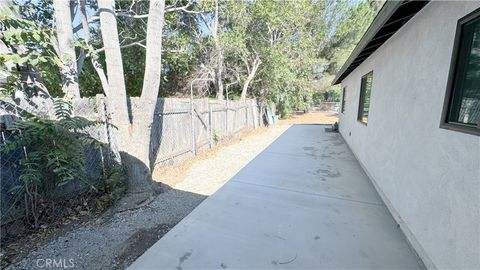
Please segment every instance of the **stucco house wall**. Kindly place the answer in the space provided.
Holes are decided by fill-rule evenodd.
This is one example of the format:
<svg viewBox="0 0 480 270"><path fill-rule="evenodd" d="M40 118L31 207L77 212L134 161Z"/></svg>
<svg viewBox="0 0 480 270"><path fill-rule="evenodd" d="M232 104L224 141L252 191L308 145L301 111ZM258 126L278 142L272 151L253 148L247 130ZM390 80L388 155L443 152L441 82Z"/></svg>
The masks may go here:
<svg viewBox="0 0 480 270"><path fill-rule="evenodd" d="M372 180L412 245L429 268L480 269L480 136L439 128L440 124L457 22L461 18L480 7L480 1L452 2L435 1L428 4L373 54L342 81L342 86L346 88L345 112L340 114L339 125L340 132ZM357 121L361 77L373 70L373 78L368 125Z"/></svg>

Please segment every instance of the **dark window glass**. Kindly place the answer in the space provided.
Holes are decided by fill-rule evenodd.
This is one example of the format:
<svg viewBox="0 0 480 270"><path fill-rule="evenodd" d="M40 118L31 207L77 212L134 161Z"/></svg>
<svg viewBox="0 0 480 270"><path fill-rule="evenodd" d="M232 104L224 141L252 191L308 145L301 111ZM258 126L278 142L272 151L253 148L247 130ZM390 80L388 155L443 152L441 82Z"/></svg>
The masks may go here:
<svg viewBox="0 0 480 270"><path fill-rule="evenodd" d="M480 120L480 16L477 16L476 18L462 25L460 34L461 38L458 50L458 57L455 68L455 73L451 98L447 120L448 123L455 123L475 127L479 126Z"/></svg>
<svg viewBox="0 0 480 270"><path fill-rule="evenodd" d="M373 72L370 72L362 77L361 81L361 85L360 98L358 116L358 120L364 123L368 123L369 110L370 102L370 97L372 88L373 76Z"/></svg>
<svg viewBox="0 0 480 270"><path fill-rule="evenodd" d="M342 95L341 111L341 113L344 113L345 109L345 105L346 93L346 88L343 88Z"/></svg>

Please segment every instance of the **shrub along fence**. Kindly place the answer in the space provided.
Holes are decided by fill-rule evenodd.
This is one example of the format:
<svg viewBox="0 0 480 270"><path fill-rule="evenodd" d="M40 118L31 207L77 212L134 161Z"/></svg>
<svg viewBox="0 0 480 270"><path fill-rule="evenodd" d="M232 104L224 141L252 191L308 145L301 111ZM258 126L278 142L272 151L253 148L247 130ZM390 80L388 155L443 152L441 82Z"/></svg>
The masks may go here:
<svg viewBox="0 0 480 270"><path fill-rule="evenodd" d="M241 132L258 127L261 122L259 118L259 109L255 100L237 101L223 101L203 99L159 98L157 104L154 117L150 146L151 152L149 156L153 157L157 166L169 166L195 154L203 149L211 147L221 140L231 137L238 136ZM87 195L91 187L105 182L112 168L120 159L113 131L114 127L110 123L108 108L106 100L101 94L93 98L81 98L72 102L72 115L100 122L81 131L103 144L95 146L88 145L84 146L86 181L72 181L58 189L58 194L53 194L61 200ZM25 212L15 195L15 187L22 184L22 177L25 173L20 161L29 155L29 146L1 154L0 193L1 205L0 209L1 225L11 222L23 216ZM51 99L39 98L18 102L12 99L1 97L0 102L0 144L5 145L16 138L11 130L17 120L26 118L28 114L39 115L49 119L55 119L55 101ZM129 103L131 107L137 102L138 98L130 98Z"/></svg>
<svg viewBox="0 0 480 270"><path fill-rule="evenodd" d="M60 128L65 127L55 114L56 110L55 103L63 100L59 99L49 99L37 97L31 99L18 102L9 98L1 97L0 102L0 146L4 150L10 146L19 143L20 147L13 151L1 151L0 196L0 226L31 214L35 214L34 227L43 222L49 222L64 214L70 201L74 204L80 201L83 205L90 195L94 195L92 187L104 189L105 180L112 171L118 157L112 149L112 127L106 118L106 107L103 99L81 99L73 101L71 108L66 103L61 106L71 110L67 117L79 116L86 121L78 124L83 128L75 132L67 128L63 129L71 134L70 138L82 136L101 143L89 144L81 144L79 153L85 157L77 159L84 174L82 179L72 179L55 187L58 175L49 169L48 165L37 160L54 159L71 169L71 159L65 160L52 151L52 156L46 157L42 151L39 157L39 143L45 142L53 133L61 134ZM52 125L39 123L37 129L39 135L31 142L31 137L26 136L21 128L13 128L19 123L24 122L33 115L39 119L53 120ZM49 205L42 199L29 201L34 197L40 198L34 193L40 193L39 187L53 191L48 195L52 202L63 202ZM59 145L58 151L62 151L60 141L65 138L60 138L51 145ZM53 178L47 183L39 183L46 178ZM18 192L23 189L27 189L27 195ZM65 149L65 154L69 154L70 149ZM35 121L31 121L29 125L35 125ZM19 142L23 138L28 142ZM25 210L27 201L29 209ZM28 190L29 186L36 190ZM33 165L25 164L31 161ZM92 123L88 125L83 124L88 122ZM64 175L70 171L66 170ZM64 176L65 180L69 176Z"/></svg>

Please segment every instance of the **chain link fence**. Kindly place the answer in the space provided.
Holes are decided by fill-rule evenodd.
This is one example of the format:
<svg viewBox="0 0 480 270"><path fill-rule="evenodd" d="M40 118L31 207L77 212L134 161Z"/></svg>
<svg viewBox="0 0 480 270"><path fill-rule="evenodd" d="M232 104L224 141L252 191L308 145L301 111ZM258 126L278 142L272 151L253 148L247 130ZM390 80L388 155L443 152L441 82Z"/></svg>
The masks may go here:
<svg viewBox="0 0 480 270"><path fill-rule="evenodd" d="M83 151L85 163L85 179L75 179L55 190L55 201L60 203L50 207L56 209L43 210L39 211L42 218L54 219L64 215L64 211L70 211L67 206L74 201L82 201L81 204L85 204L92 192L92 188L99 186L115 162L116 154L110 149L111 128L108 124L106 109L103 98L83 98L72 102L73 116L80 116L90 120L98 121L103 123L85 129L81 131L103 144L95 145L83 145ZM18 195L18 189L22 187L22 175L26 174L25 167L21 165L22 160L28 159L30 150L28 145L13 151L1 152L0 169L0 207L1 225L13 222L25 216L24 198ZM30 115L34 115L49 119L55 120L54 99L49 99L37 97L27 101L23 100L19 102L9 98L1 97L0 102L0 145L5 146L16 139L15 133L22 132L13 128L17 121L26 119ZM38 203L46 203L42 201Z"/></svg>

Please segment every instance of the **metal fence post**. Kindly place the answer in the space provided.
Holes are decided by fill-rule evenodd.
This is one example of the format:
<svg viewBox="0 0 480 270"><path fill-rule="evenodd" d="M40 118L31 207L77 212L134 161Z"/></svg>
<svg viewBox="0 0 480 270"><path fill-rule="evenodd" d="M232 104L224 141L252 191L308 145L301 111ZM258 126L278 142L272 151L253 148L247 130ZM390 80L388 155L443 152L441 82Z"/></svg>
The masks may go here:
<svg viewBox="0 0 480 270"><path fill-rule="evenodd" d="M213 79L207 79L195 78L197 79L193 79L190 84L190 108L191 118L192 142L192 151L193 155L196 155L196 137L195 133L194 116L194 109L193 90L193 83L196 81L213 81Z"/></svg>
<svg viewBox="0 0 480 270"><path fill-rule="evenodd" d="M195 157L196 153L196 144L195 127L194 110L194 105L193 94L190 100L190 106L191 122L191 126L192 144L192 152Z"/></svg>
<svg viewBox="0 0 480 270"><path fill-rule="evenodd" d="M225 137L228 137L229 133L228 132L228 99L226 100L225 115Z"/></svg>
<svg viewBox="0 0 480 270"><path fill-rule="evenodd" d="M237 122L238 112L238 108L236 104L234 110L233 125L233 129L232 131L235 136L235 132L237 131Z"/></svg>
<svg viewBox="0 0 480 270"><path fill-rule="evenodd" d="M209 130L210 148L214 147L213 146L213 118L212 120L213 115L212 108L210 104L209 100L206 101L208 101L209 119Z"/></svg>
<svg viewBox="0 0 480 270"><path fill-rule="evenodd" d="M244 103L245 117L245 129L248 129L248 109L247 102L246 99Z"/></svg>
<svg viewBox="0 0 480 270"><path fill-rule="evenodd" d="M259 104L257 111L258 109L258 116L259 126L264 126L263 117L263 105L261 102L260 105Z"/></svg>
<svg viewBox="0 0 480 270"><path fill-rule="evenodd" d="M253 128L255 129L257 128L256 121L255 109L256 101L255 99L252 99L250 103L251 103L252 118L253 124Z"/></svg>

